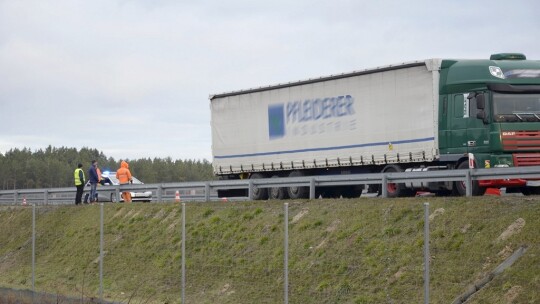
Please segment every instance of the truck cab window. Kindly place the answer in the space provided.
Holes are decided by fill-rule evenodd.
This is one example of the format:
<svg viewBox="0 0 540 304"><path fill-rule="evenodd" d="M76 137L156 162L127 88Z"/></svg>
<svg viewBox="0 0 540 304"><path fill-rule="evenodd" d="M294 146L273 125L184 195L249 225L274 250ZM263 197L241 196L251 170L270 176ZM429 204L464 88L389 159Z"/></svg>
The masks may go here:
<svg viewBox="0 0 540 304"><path fill-rule="evenodd" d="M454 116L457 118L476 118L477 109L476 106L476 98L472 97L473 95L469 93L465 93L459 94L454 95Z"/></svg>
<svg viewBox="0 0 540 304"><path fill-rule="evenodd" d="M467 95L465 94L458 94L454 96L454 117L459 118L463 118L468 117L468 100L466 99Z"/></svg>
<svg viewBox="0 0 540 304"><path fill-rule="evenodd" d="M513 94L493 93L493 103L494 119L499 122L538 122L540 119L540 94Z"/></svg>
<svg viewBox="0 0 540 304"><path fill-rule="evenodd" d="M467 94L468 96L467 95L468 105L467 103L469 115L468 117L476 118L477 116L477 111L478 113L476 98L474 94Z"/></svg>

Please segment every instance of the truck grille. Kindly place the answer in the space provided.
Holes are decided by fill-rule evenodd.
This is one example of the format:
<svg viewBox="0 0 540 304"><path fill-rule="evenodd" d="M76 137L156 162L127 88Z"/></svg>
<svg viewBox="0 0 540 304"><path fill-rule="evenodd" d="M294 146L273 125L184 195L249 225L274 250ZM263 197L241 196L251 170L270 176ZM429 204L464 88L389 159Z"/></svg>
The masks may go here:
<svg viewBox="0 0 540 304"><path fill-rule="evenodd" d="M502 131L502 145L504 150L521 151L536 151L540 150L540 131Z"/></svg>
<svg viewBox="0 0 540 304"><path fill-rule="evenodd" d="M515 153L517 154L513 154L513 156L514 166L518 167L523 166L536 166L540 165L540 153L532 153L528 154L522 153Z"/></svg>

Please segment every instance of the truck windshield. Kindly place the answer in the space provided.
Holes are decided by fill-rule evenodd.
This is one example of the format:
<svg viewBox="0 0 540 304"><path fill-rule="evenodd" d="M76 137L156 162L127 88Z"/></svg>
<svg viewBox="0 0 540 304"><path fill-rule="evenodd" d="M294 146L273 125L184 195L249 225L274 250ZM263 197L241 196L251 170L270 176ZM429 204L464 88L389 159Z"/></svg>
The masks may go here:
<svg viewBox="0 0 540 304"><path fill-rule="evenodd" d="M540 94L513 94L493 93L493 106L494 120L498 122L536 122L540 121Z"/></svg>

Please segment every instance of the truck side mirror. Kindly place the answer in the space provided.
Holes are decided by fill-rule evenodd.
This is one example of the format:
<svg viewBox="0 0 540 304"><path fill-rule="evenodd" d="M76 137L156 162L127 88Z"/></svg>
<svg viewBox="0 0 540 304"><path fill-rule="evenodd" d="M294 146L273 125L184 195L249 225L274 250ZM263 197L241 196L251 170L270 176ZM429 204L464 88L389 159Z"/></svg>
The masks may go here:
<svg viewBox="0 0 540 304"><path fill-rule="evenodd" d="M478 94L476 97L476 105L477 109L482 110L486 109L485 108L485 99L484 94Z"/></svg>
<svg viewBox="0 0 540 304"><path fill-rule="evenodd" d="M476 114L476 118L484 120L486 117L484 116L486 116L484 111L478 111Z"/></svg>
<svg viewBox="0 0 540 304"><path fill-rule="evenodd" d="M481 109L477 112L476 117L478 119L482 119L482 120L484 124L487 124L488 122L486 114L484 110Z"/></svg>

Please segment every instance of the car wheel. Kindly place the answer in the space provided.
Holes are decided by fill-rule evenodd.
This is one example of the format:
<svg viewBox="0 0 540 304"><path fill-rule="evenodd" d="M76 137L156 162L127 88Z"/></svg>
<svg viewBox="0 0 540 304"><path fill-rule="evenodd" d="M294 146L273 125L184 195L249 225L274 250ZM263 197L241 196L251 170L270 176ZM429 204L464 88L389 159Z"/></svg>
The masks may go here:
<svg viewBox="0 0 540 304"><path fill-rule="evenodd" d="M110 200L112 203L116 203L117 201L115 192L114 194L113 192L110 196Z"/></svg>

